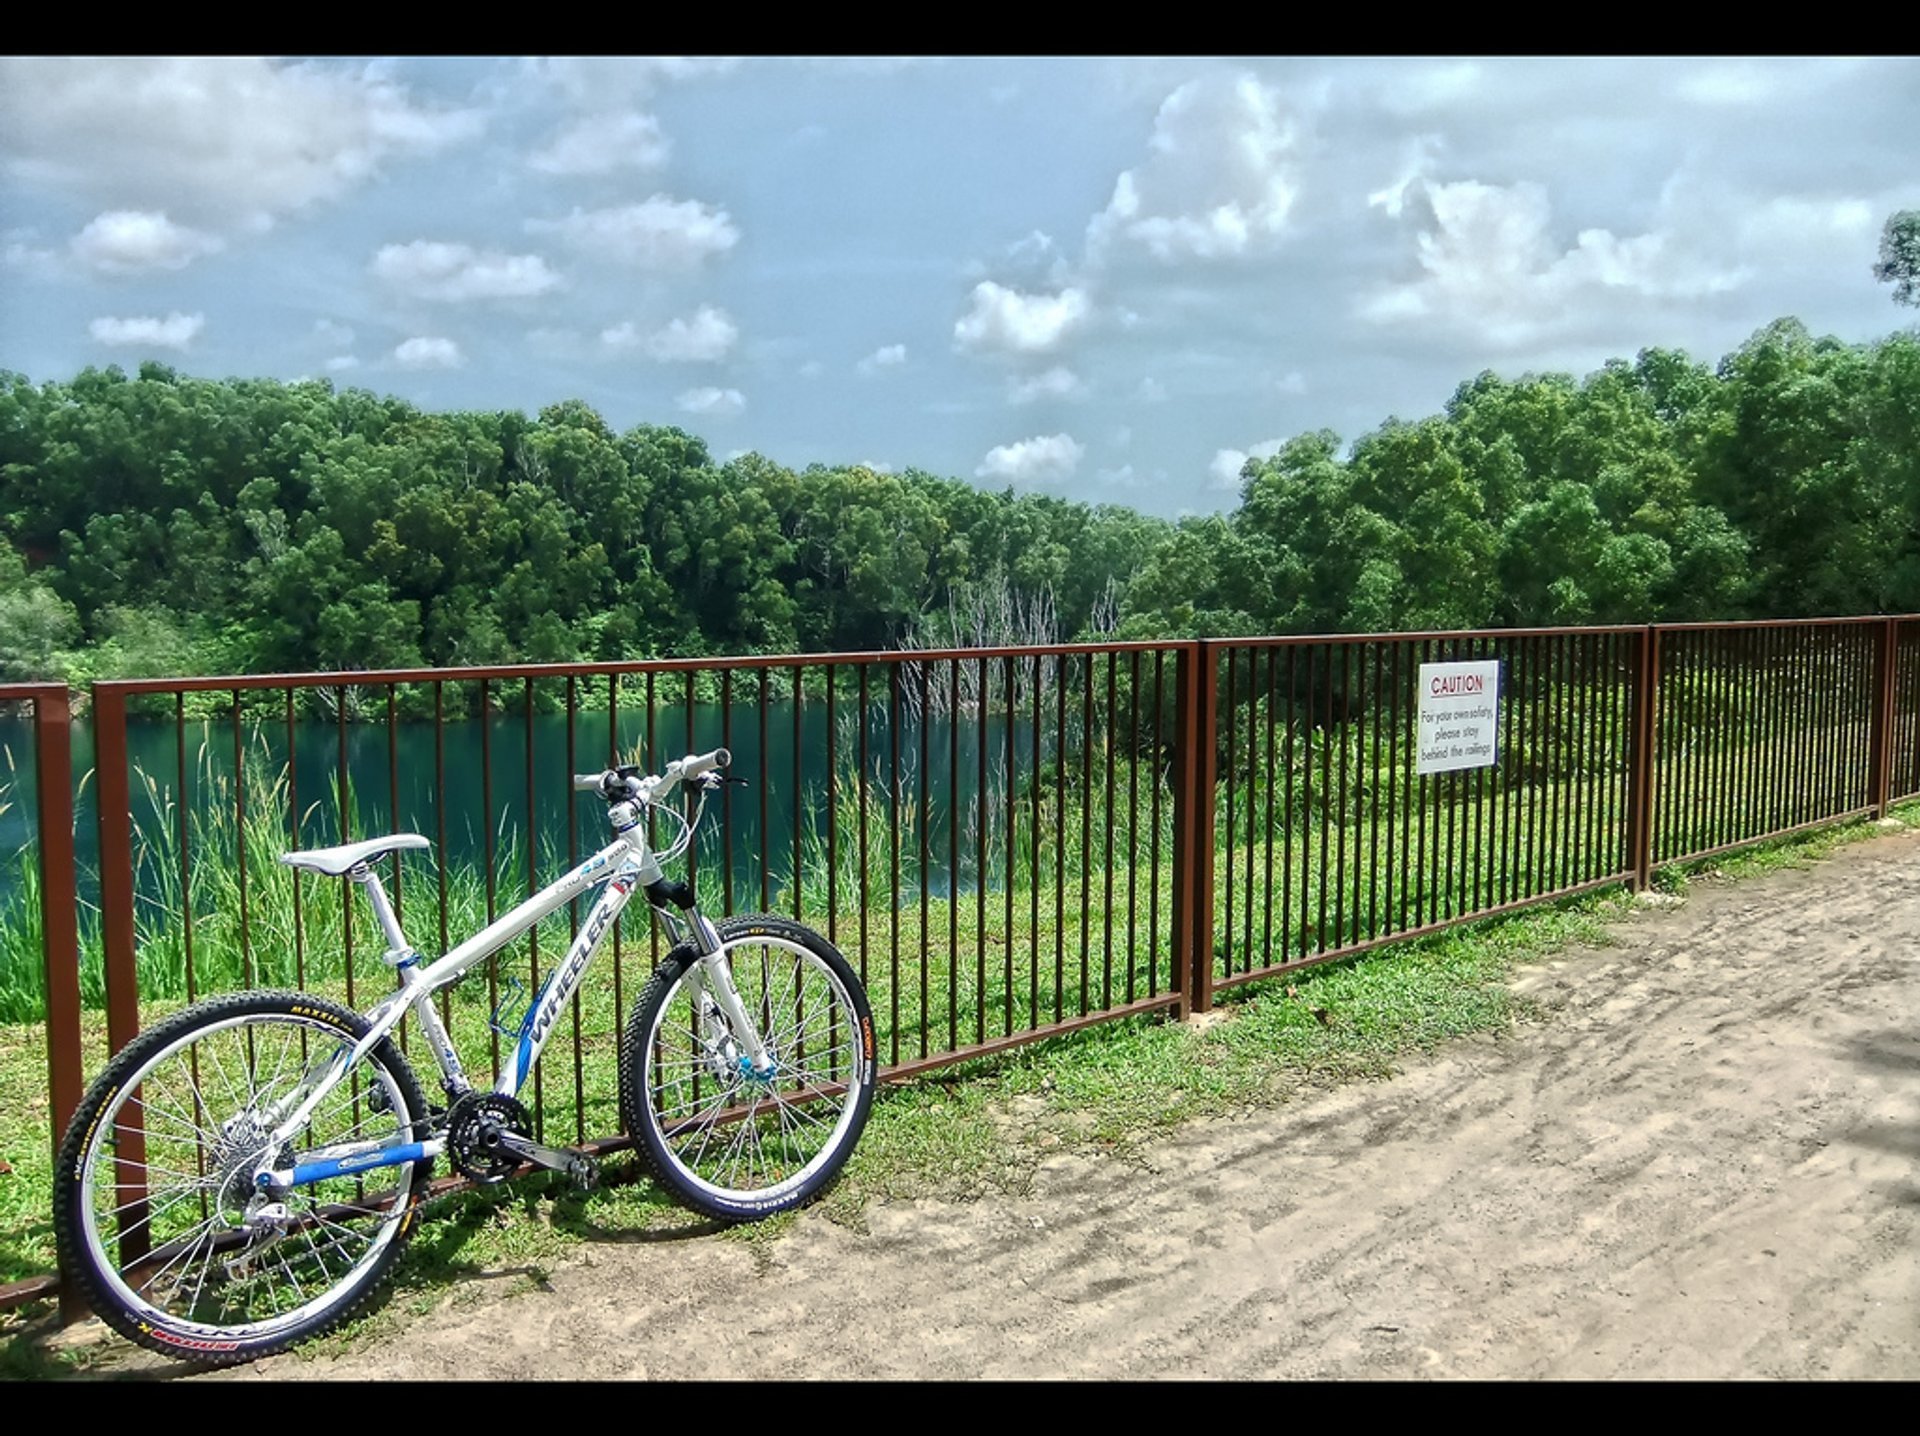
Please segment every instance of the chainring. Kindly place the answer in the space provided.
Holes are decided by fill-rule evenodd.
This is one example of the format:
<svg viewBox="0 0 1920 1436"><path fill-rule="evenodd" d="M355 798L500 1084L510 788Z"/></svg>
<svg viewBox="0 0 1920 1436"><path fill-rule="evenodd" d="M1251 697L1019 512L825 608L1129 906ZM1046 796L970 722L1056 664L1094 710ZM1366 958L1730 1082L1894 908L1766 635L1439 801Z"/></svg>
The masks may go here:
<svg viewBox="0 0 1920 1436"><path fill-rule="evenodd" d="M521 1159L498 1143L502 1133L531 1138L532 1120L525 1106L514 1098L491 1092L482 1093L470 1092L461 1096L450 1109L447 1122L447 1153L456 1170L477 1184L490 1185L503 1181L521 1166Z"/></svg>

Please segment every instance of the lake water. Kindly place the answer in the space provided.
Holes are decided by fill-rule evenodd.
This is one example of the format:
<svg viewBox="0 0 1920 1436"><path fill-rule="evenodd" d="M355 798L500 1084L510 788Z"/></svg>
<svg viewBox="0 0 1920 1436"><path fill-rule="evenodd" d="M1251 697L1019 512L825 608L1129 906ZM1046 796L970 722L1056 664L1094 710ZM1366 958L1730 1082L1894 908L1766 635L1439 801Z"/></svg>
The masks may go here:
<svg viewBox="0 0 1920 1436"><path fill-rule="evenodd" d="M603 807L588 795L571 798L569 774L604 768L609 756L607 713L564 715L497 714L481 720L416 723L297 721L292 730L291 796L303 816L296 843L287 799L263 786L288 769L287 723L241 718L237 733L247 761L247 811L273 813L287 828L286 848L341 842L335 793L343 769L352 795L349 838L411 830L443 843L451 865L481 865L490 833L536 831L542 843L540 881L557 876L571 836L583 855L608 840ZM711 868L724 841L734 872L738 908L743 886L757 900L763 850L769 880L776 889L793 867L796 798L802 830L824 831L829 768L836 770L836 808L857 804L861 732L848 703L840 706L830 735L823 703L810 699L796 718L791 701L755 706L672 705L654 710L651 748L645 711L619 713L619 748L651 770L677 756L727 745L735 756L731 771L750 782L710 804L702 847L703 885L718 878ZM974 884L972 822L985 746L990 823L1005 792L1009 738L1004 717L917 720L902 711L898 737L899 823L930 819L929 892L945 892L950 868L962 888ZM183 790L192 811L232 802L236 726L232 718L129 721L132 806L142 828L178 821L169 805ZM17 852L36 841L32 727L25 719L0 719L0 802L11 804L0 816L0 910L20 884ZM85 901L94 900L98 829L93 726L83 719L73 729L77 848ZM887 808L896 770L889 709L875 703L866 720L867 799L876 839L896 817ZM1017 784L1035 769L1032 724L1015 722L1011 747ZM1048 712L1039 741L1040 762L1054 763L1059 739ZM949 816L956 806L961 836L948 863ZM1079 753L1079 714L1071 714L1066 750Z"/></svg>

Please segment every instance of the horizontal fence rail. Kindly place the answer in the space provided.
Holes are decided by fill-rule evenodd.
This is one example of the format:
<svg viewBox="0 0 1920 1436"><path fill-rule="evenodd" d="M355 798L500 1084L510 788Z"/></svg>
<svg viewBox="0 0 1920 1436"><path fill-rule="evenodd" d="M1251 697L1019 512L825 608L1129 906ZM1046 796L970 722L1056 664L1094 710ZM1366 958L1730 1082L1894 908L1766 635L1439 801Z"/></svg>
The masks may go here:
<svg viewBox="0 0 1920 1436"><path fill-rule="evenodd" d="M1827 620L1257 638L99 682L79 723L62 684L0 685L0 723L28 716L33 822L0 830L36 852L31 890L0 891L0 924L35 925L35 1022L45 1019L54 1141L82 1092L84 1006L102 1013L111 1052L159 1018L209 994L254 986L295 987L364 1008L392 986L371 916L348 884L284 867L281 852L411 829L432 839L432 851L386 857L383 874L406 931L423 953L442 953L606 842L603 805L571 790L571 773L727 746L746 784L717 796L686 866L710 911L787 913L820 929L845 952L870 989L884 1074L895 1079L1123 1016L1207 1010L1217 991L1606 884L1647 885L1654 869L1920 797L1920 615ZM595 975L574 999L529 1092L540 1140L620 1148L616 1055L624 1015L665 951L645 912L635 908L617 925ZM509 1032L581 921L575 902L437 1000L469 1072L497 1077ZM1423 665L1494 664L1498 740L1477 767L1421 772ZM53 1290L49 1278L0 1287L0 1309ZM0 824L28 790L24 776L0 792ZM403 1023L402 1048L432 1065Z"/></svg>

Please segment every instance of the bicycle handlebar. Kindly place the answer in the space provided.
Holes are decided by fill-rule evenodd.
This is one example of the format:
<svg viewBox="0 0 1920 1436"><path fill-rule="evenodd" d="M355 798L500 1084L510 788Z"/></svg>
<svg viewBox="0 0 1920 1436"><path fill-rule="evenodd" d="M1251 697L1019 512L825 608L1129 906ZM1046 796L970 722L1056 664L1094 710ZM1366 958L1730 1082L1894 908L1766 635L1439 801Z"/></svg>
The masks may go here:
<svg viewBox="0 0 1920 1436"><path fill-rule="evenodd" d="M573 790L594 792L611 803L630 798L650 802L665 795L681 782L696 779L730 764L731 756L727 749L719 748L705 754L687 756L668 763L662 773L656 776L641 776L637 768L617 768L591 774L573 774L572 781Z"/></svg>

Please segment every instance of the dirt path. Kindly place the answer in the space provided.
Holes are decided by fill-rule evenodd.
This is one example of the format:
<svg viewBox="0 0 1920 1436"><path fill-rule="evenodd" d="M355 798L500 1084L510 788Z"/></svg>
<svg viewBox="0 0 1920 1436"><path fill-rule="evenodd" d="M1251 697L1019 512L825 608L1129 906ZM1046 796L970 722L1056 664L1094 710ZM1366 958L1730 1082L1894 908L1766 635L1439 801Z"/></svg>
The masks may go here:
<svg viewBox="0 0 1920 1436"><path fill-rule="evenodd" d="M1844 848L1814 869L1695 888L1678 910L1643 912L1618 929L1619 948L1571 953L1521 974L1518 984L1555 1014L1502 1039L1457 1043L1383 1084L1360 1084L1253 1116L1195 1125L1151 1151L1152 1172L1111 1160L1063 1157L1044 1166L1031 1197L875 1206L864 1236L806 1213L761 1270L744 1244L721 1240L589 1244L541 1292L406 1319L405 1343L317 1363L281 1357L236 1377L975 1376L1920 1377L1920 832Z"/></svg>

